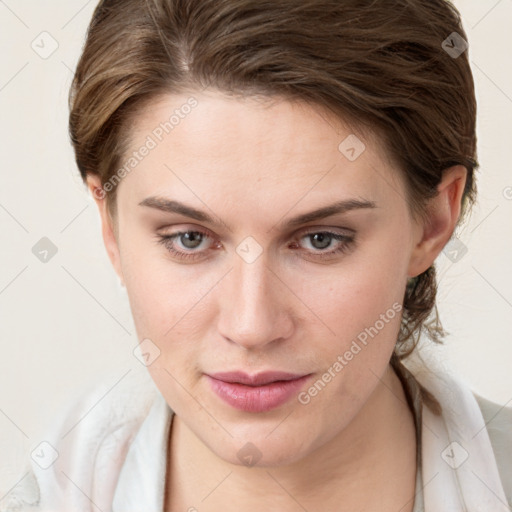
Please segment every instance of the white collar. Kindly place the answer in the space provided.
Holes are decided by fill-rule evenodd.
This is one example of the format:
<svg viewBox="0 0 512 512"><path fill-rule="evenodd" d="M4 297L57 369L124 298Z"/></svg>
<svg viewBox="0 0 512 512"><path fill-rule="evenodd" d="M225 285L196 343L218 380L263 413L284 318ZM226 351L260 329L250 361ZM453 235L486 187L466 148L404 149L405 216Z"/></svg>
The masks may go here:
<svg viewBox="0 0 512 512"><path fill-rule="evenodd" d="M158 394L145 420L131 445L120 474L115 493L112 506L112 512L144 511L149 512L163 512L169 433L172 420L174 414L161 394Z"/></svg>
<svg viewBox="0 0 512 512"><path fill-rule="evenodd" d="M459 377L451 376L452 371L444 371L436 360L431 359L427 365L418 355L411 355L406 361L406 365L421 384L435 396L442 408L442 416L437 416L426 406L422 406L422 470L424 507L426 512L440 511L447 512L510 512L484 419L479 406L469 386Z"/></svg>

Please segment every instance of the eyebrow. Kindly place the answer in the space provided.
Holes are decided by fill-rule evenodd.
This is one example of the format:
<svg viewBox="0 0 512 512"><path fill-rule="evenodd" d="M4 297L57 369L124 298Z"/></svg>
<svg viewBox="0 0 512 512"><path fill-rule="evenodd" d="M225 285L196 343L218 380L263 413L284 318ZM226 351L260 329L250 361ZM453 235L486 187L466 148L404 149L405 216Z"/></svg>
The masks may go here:
<svg viewBox="0 0 512 512"><path fill-rule="evenodd" d="M338 214L345 213L349 211L363 209L372 209L377 208L376 202L370 200L353 198L339 201L312 211L297 216L281 224L285 227L294 227L298 225L318 220ZM198 210L181 202L156 196L151 196L140 202L139 205L152 208L166 212L179 214L202 222L206 222L216 226L217 223L213 217L203 211Z"/></svg>

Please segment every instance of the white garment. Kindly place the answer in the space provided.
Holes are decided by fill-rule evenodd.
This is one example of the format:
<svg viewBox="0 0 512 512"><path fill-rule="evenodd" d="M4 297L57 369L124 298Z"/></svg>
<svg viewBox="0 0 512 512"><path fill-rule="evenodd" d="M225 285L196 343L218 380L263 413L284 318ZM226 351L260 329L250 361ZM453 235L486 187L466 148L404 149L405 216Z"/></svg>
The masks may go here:
<svg viewBox="0 0 512 512"><path fill-rule="evenodd" d="M405 364L416 379L436 397L442 407L442 416L435 416L428 407L422 407L422 465L421 469L422 489L425 511L462 512L509 512L512 508L512 409L499 406L474 394L466 383L444 372L431 361L427 366L414 354ZM501 417L490 430L489 425L501 412ZM486 409L486 418L482 415L483 408L492 405L491 410ZM493 436L493 446L489 436L491 432ZM507 419L501 428L502 418ZM499 454L500 472L497 460Z"/></svg>
<svg viewBox="0 0 512 512"><path fill-rule="evenodd" d="M77 405L61 417L55 428L46 439L60 455L50 467L43 469L33 460L18 485L0 502L0 512L28 511L41 512L163 512L168 435L173 413L144 368L140 374L132 371L115 386L104 384L87 393ZM409 358L406 365L417 379L437 398L443 409L443 416L435 416L426 406L422 406L422 455L421 478L425 512L509 512L507 501L512 495L512 410L494 406L487 412L506 420L505 425L494 431L486 426L493 418L484 418L479 404L468 386L462 381L438 370L428 372L417 359ZM492 443L507 452L499 454L501 462L501 479L488 432L498 437Z"/></svg>

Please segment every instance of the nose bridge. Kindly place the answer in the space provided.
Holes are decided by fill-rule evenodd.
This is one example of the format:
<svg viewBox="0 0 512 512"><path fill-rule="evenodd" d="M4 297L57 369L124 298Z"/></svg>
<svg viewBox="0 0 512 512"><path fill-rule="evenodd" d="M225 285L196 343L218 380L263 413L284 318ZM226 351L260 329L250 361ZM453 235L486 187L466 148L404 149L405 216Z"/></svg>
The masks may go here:
<svg viewBox="0 0 512 512"><path fill-rule="evenodd" d="M256 348L289 335L291 326L291 320L288 315L276 278L268 267L268 259L264 253L251 262L247 261L237 255L234 256L234 267L229 277L229 284L225 289L226 296L220 312L219 329L221 334L226 338L237 344L246 348Z"/></svg>

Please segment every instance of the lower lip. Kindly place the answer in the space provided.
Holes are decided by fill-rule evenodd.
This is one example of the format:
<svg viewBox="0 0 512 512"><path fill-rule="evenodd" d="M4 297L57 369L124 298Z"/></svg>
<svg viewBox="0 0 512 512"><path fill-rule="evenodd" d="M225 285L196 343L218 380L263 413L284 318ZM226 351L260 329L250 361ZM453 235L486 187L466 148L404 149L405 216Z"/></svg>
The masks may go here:
<svg viewBox="0 0 512 512"><path fill-rule="evenodd" d="M250 386L242 384L225 382L206 375L210 383L212 389L221 399L234 408L248 412L264 412L275 408L285 403L291 398L298 393L301 388L310 375L307 375L300 378L286 381L277 381L266 385L256 386Z"/></svg>

